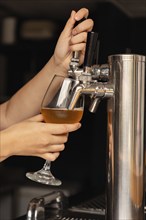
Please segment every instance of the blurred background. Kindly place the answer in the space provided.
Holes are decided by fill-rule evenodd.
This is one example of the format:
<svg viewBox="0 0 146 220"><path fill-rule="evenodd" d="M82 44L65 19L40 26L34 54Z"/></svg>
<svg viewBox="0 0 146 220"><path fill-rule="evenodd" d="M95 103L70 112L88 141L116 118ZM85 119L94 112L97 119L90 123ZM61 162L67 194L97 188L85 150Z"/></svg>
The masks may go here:
<svg viewBox="0 0 146 220"><path fill-rule="evenodd" d="M11 97L14 93L37 73L45 64L52 55L58 38L72 10L77 10L83 7L89 8L90 16L94 21L94 31L98 32L100 44L99 51L99 64L107 63L107 59L109 55L120 53L133 53L146 55L146 0L117 0L52 0L0 0L0 102L2 103ZM93 114L88 111L88 105L85 106L84 116L82 120L82 128L78 131L70 134L68 143L66 145L66 149L62 152L60 157L52 164L52 172L59 178L63 180L63 184L60 188L69 196L82 191L90 192L94 190L101 194L105 192L106 178L106 123L107 119L106 112L106 99L99 106L97 112ZM55 188L40 185L32 182L25 178L26 171L35 171L42 167L44 160L32 157L11 157L0 164L0 177L1 181L0 194L1 202L0 207L1 219L5 220L9 220L25 214L28 201L35 196L43 194Z"/></svg>

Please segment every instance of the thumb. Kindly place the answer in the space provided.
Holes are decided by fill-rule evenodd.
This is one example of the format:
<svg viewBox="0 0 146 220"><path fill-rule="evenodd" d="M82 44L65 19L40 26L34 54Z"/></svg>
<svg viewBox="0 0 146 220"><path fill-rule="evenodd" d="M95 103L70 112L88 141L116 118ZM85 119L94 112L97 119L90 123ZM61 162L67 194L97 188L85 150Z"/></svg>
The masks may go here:
<svg viewBox="0 0 146 220"><path fill-rule="evenodd" d="M32 117L27 120L30 121L34 121L32 122L36 121L34 122L40 122L44 121L44 119L42 115L43 114L39 114L37 115Z"/></svg>

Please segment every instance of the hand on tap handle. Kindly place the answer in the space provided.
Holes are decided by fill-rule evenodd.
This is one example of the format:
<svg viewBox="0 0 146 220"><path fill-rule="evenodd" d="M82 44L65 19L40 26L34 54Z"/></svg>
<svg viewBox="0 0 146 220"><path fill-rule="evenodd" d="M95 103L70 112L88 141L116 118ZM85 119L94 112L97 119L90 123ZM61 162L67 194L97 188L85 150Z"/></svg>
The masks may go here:
<svg viewBox="0 0 146 220"><path fill-rule="evenodd" d="M76 70L77 70L80 64L80 53L81 51L76 50L78 51L73 51L71 60L70 64L70 68L74 74L75 69ZM76 21L75 26L75 27L79 25L81 23L87 19L88 15L86 15L86 16L81 19L82 20Z"/></svg>
<svg viewBox="0 0 146 220"><path fill-rule="evenodd" d="M79 63L80 51L73 51L71 60L70 64L70 68L72 71L72 73L74 73L76 69L77 70L79 66ZM84 20L87 18L85 18L81 19L81 20L76 22L76 26Z"/></svg>
<svg viewBox="0 0 146 220"><path fill-rule="evenodd" d="M73 51L80 51L79 64L83 64L84 59L85 51L87 36L87 32L92 30L94 24L93 20L89 18L85 19L85 17L88 17L89 13L88 9L84 8L83 8L76 12L74 11L73 10L70 17L64 28L64 29L60 36L56 46L55 51L53 56L57 65L61 72L62 69L68 71L70 62L73 55Z"/></svg>

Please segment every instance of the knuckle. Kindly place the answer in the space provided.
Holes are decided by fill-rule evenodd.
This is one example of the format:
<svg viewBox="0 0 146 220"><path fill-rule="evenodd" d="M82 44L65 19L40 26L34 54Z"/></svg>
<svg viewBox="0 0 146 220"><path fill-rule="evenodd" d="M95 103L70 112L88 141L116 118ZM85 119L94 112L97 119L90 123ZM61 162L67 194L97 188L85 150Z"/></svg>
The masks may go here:
<svg viewBox="0 0 146 220"><path fill-rule="evenodd" d="M48 144L48 138L47 137L43 135L41 138L41 143L44 147L45 146Z"/></svg>
<svg viewBox="0 0 146 220"><path fill-rule="evenodd" d="M50 137L49 133L47 132L42 131L39 137L40 137L40 144L45 146L49 143Z"/></svg>
<svg viewBox="0 0 146 220"><path fill-rule="evenodd" d="M32 154L35 155L40 154L40 152L39 148L35 147L37 148L34 148Z"/></svg>
<svg viewBox="0 0 146 220"><path fill-rule="evenodd" d="M43 148L39 148L35 151L37 152L35 153L42 154L46 153L46 148L42 147Z"/></svg>
<svg viewBox="0 0 146 220"><path fill-rule="evenodd" d="M74 44L74 39L73 36L70 40L70 45Z"/></svg>

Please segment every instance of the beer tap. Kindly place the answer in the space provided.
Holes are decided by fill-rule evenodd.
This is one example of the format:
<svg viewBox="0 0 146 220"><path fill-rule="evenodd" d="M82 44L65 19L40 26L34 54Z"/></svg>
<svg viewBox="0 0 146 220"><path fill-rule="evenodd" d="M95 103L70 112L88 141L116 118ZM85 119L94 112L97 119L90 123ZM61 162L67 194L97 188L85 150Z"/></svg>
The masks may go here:
<svg viewBox="0 0 146 220"><path fill-rule="evenodd" d="M72 93L71 101L70 102L69 109L73 109L77 101L81 95L89 95L91 98L91 104L89 108L90 112L95 112L101 99L104 97L110 97L114 94L113 93L112 85L106 83L109 79L109 69L108 65L104 65L100 66L95 63L93 66L93 59L95 55L96 53L97 55L97 47L98 43L97 38L98 38L98 34L94 32L88 32L86 48L85 57L84 62L83 69L80 69L78 64L74 65L72 65L76 62L72 62L76 59L72 58L70 66L75 68L72 68L68 71L68 75L76 80L76 85L73 90Z"/></svg>

